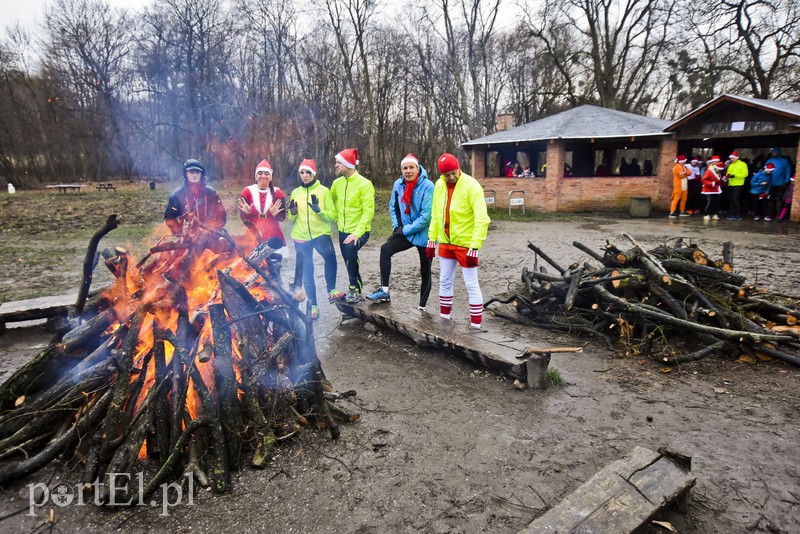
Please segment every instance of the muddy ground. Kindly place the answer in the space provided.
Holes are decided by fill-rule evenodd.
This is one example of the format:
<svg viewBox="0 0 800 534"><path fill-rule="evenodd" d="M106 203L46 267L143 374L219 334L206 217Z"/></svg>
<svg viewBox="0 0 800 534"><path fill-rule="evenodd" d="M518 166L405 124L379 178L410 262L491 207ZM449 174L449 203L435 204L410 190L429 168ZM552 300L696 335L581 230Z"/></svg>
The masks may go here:
<svg viewBox="0 0 800 534"><path fill-rule="evenodd" d="M508 380L437 351L417 348L408 340L386 331L370 332L357 320L342 321L340 314L325 302L315 331L324 369L337 390L356 389L355 407L362 415L360 422L342 427L342 439L332 444L324 432L310 432L282 447L267 470L239 472L230 495L216 496L201 490L193 505L177 506L164 518L161 508L101 509L93 506L54 508L54 532L162 531L183 532L516 532L610 462L639 446L655 449L667 445L691 455L696 482L687 516L669 510L660 516L681 532L800 532L800 370L779 362L738 363L733 357L713 357L663 374L660 367L640 359L621 357L589 339L550 333L488 317L484 324L494 339L536 344L585 345L583 354L554 354L551 362L568 384L542 392L515 390ZM495 222L481 256L480 278L485 299L517 286L522 267L533 262L526 245L529 239L566 264L585 257L570 244L576 239L596 248L607 239L623 244L620 232L627 231L649 247L677 235L695 238L709 254L720 256L723 241L734 240L736 270L769 289L798 294L800 237L796 224L781 226L771 223L683 220L624 220L592 216L557 222ZM78 482L79 474L60 467L45 470L0 492L0 529L5 532L48 530L49 506L28 517L28 483ZM43 331L15 330L0 339L0 381L48 340ZM416 253L408 252L395 257L391 305L416 313ZM362 270L368 291L377 285L379 242L371 241L362 252ZM465 328L469 317L463 285L457 277L454 315L456 328ZM436 309L436 285L428 309Z"/></svg>

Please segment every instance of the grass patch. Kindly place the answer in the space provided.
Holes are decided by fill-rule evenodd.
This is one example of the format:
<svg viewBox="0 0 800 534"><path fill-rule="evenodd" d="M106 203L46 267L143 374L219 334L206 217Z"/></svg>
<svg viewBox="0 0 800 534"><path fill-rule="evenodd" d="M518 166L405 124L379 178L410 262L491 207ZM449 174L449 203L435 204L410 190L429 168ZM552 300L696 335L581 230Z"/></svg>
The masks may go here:
<svg viewBox="0 0 800 534"><path fill-rule="evenodd" d="M561 375L559 370L553 367L549 367L547 371L548 380L549 380L551 384L557 387L562 387L566 385L566 382Z"/></svg>

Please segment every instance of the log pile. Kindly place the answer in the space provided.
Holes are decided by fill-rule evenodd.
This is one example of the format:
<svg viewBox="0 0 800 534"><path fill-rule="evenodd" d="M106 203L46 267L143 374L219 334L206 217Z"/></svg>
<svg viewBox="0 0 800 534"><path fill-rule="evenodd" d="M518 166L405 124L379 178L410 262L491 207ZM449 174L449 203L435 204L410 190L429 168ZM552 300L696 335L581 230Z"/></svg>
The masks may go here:
<svg viewBox="0 0 800 534"><path fill-rule="evenodd" d="M163 483L189 476L220 493L230 489L231 471L247 464L262 468L268 461L275 446L308 426L326 429L334 440L339 436L338 423L354 421L358 416L332 402L356 394L332 392L316 353L311 323L298 309L296 298L281 284L280 259L268 241L246 254L228 233L198 226L191 233L163 239L139 262L123 248L101 254L116 281L96 298L87 300L99 239L119 224L114 215L92 239L85 260L84 279L75 309L80 311L57 335L55 340L0 386L0 486L31 474L58 457L82 466L84 489L91 491L93 482L107 473L150 472L143 491L145 499ZM101 501L129 502L128 494L109 495L105 485Z"/></svg>
<svg viewBox="0 0 800 534"><path fill-rule="evenodd" d="M488 308L490 313L517 322L560 331L582 333L597 337L611 347L618 340L628 356L647 356L660 363L670 365L699 360L713 353L740 355L745 358L778 359L800 366L800 310L797 299L758 288L733 270L733 243L724 244L721 258L714 260L694 243L687 243L682 239L647 250L628 234L622 233L631 245L621 248L608 242L597 251L577 241L572 244L585 255L570 266L562 266L533 243L528 245L535 255L533 268L524 267L522 273L523 291L508 298L494 298L485 303L513 303L522 318L505 313L499 308Z"/></svg>

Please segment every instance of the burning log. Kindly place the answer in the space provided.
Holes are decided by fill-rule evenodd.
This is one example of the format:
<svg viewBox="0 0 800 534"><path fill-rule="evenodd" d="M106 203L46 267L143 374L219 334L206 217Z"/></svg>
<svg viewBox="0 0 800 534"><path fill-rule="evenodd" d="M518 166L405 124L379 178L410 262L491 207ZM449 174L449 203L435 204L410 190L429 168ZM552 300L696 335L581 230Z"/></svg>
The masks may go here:
<svg viewBox="0 0 800 534"><path fill-rule="evenodd" d="M526 290L507 299L496 297L485 303L489 312L522 324L597 335L610 343L609 333L616 331L628 354L649 354L657 362L672 365L699 360L713 353L751 353L755 351L800 366L799 347L800 329L793 329L800 318L797 299L783 295L771 294L746 283L745 277L732 272L733 244L726 243L723 250L724 261L714 260L696 245L679 239L673 246L662 245L648 251L630 235L622 234L634 247L626 251L607 241L599 253L576 241L573 245L601 265L575 262L566 270L531 242L527 247L536 253L533 271L524 266L521 275ZM492 302L513 303L522 320L488 307ZM536 268L540 257L560 274L548 274ZM675 354L688 349L688 354L681 356Z"/></svg>
<svg viewBox="0 0 800 534"><path fill-rule="evenodd" d="M0 486L32 473L65 452L81 436L87 436L73 455L82 464L84 489L96 487L92 482L108 473L130 473L137 465L155 467L155 473L142 490L147 497L162 483L190 473L217 493L231 489L231 473L249 455L251 466L264 467L270 459L273 448L305 427L327 428L333 440L339 437L338 422L355 422L359 415L332 403L355 394L325 396L328 383L316 353L311 325L280 279L280 257L274 254L276 244L262 244L248 256L228 233L203 230L199 236L162 240L138 263L131 252L118 248L105 262L117 279L91 306L86 306L92 272L84 270L84 281L76 309L83 308L84 314L69 321L71 328L0 386ZM91 240L86 259L94 258L99 240L119 223L112 216ZM102 501L128 502L124 495L98 495Z"/></svg>

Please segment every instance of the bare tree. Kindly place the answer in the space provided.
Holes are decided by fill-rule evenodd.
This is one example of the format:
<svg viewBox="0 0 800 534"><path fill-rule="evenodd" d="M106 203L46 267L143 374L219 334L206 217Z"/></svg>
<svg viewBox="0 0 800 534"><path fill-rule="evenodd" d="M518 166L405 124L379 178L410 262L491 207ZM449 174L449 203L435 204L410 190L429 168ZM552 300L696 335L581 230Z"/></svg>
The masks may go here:
<svg viewBox="0 0 800 534"><path fill-rule="evenodd" d="M369 51L373 18L377 4L376 0L323 0L323 6L333 29L343 68L342 75L350 88L354 99L363 102L367 114L364 123L368 144L368 153L370 158L366 163L367 172L371 171L370 166L378 154L377 137L377 114L369 58Z"/></svg>
<svg viewBox="0 0 800 534"><path fill-rule="evenodd" d="M800 60L800 4L794 0L724 0L720 1L700 0L685 4L685 23L696 38L695 45L709 68L719 80L718 84L723 91L748 93L756 98L775 99L799 99L800 95L796 74Z"/></svg>
<svg viewBox="0 0 800 534"><path fill-rule="evenodd" d="M55 71L63 70L71 85L77 92L85 92L86 99L81 107L87 113L86 126L97 132L97 141L111 149L107 153L116 159L115 169L129 176L133 170L131 158L119 123L124 119L121 103L122 91L129 77L130 70L126 64L131 48L130 35L134 25L124 11L114 11L104 2L97 0L57 0L47 12L45 19L52 39L47 45L46 68ZM88 173L89 169L84 167L83 172Z"/></svg>
<svg viewBox="0 0 800 534"><path fill-rule="evenodd" d="M235 97L230 69L232 51L234 43L233 24L222 0L157 0L153 10L144 15L145 27L140 45L140 64L145 67L143 73L149 78L144 82L154 93L160 113L157 122L162 125L161 139L157 141L158 148L167 152L175 165L189 155L215 154L230 136L229 126L225 124L225 119L230 112ZM219 178L222 170L214 158L208 164Z"/></svg>
<svg viewBox="0 0 800 534"><path fill-rule="evenodd" d="M654 100L654 77L661 62L663 53L667 46L672 20L673 4L667 0L547 0L537 15L528 19L528 27L534 36L543 40L559 73L566 78L571 94L578 95L581 84L586 83L588 98L602 106L625 111L645 113ZM574 68L573 63L579 65L579 69ZM571 29L575 29L574 39Z"/></svg>

